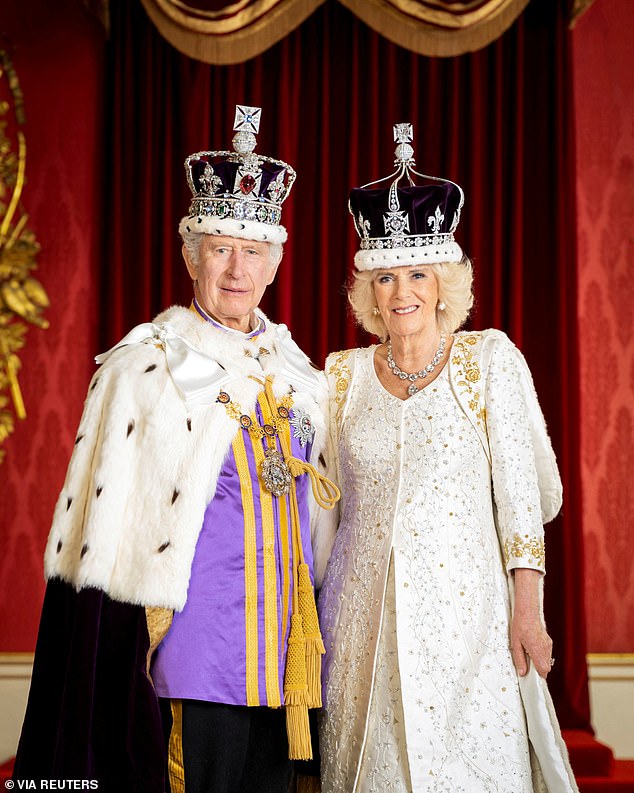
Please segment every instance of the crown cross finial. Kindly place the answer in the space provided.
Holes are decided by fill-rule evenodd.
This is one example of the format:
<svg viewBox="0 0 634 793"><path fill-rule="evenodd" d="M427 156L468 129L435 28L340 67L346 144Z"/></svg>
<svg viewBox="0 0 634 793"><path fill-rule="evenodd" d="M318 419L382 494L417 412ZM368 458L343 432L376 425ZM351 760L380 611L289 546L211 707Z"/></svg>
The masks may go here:
<svg viewBox="0 0 634 793"><path fill-rule="evenodd" d="M398 143L410 143L413 139L413 127L411 123L402 123L394 125L393 129L394 133L394 141Z"/></svg>
<svg viewBox="0 0 634 793"><path fill-rule="evenodd" d="M414 162L414 148L410 145L413 140L413 126L410 122L393 125L394 140L397 144L395 151L395 165L408 164L412 165Z"/></svg>
<svg viewBox="0 0 634 793"><path fill-rule="evenodd" d="M259 132L259 128L261 117L261 108L255 107L237 105L233 130L238 131L242 130L256 134Z"/></svg>
<svg viewBox="0 0 634 793"><path fill-rule="evenodd" d="M236 133L232 141L234 149L239 155L249 155L254 151L256 144L256 139L255 135L259 130L261 115L261 108L237 105L234 123L234 130Z"/></svg>

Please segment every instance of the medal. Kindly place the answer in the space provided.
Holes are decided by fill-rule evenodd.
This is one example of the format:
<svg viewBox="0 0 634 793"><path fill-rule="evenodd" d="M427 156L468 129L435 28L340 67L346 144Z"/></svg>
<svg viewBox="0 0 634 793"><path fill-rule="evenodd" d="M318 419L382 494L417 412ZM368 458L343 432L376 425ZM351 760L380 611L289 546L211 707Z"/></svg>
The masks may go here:
<svg viewBox="0 0 634 793"><path fill-rule="evenodd" d="M315 430L310 417L307 412L298 408L293 408L293 417L289 420L293 430L294 437L298 439L301 446L303 447L314 438Z"/></svg>
<svg viewBox="0 0 634 793"><path fill-rule="evenodd" d="M274 448L267 448L264 452L265 457L262 463L261 476L266 489L274 495L278 497L288 494L291 488L292 478L291 474L282 454Z"/></svg>

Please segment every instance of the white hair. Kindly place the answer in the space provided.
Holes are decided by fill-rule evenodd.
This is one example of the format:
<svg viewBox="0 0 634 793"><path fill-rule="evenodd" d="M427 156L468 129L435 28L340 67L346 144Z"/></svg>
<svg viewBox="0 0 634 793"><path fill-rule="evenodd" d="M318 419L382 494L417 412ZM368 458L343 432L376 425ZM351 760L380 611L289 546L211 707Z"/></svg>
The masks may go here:
<svg viewBox="0 0 634 793"><path fill-rule="evenodd" d="M203 232L189 232L181 229L180 233L185 247L188 252L191 259L194 264L198 264L200 253L200 247L203 237L213 235L207 235ZM276 265L281 261L283 252L283 245L280 243L272 243L268 242L264 244L268 246L270 262L272 266Z"/></svg>

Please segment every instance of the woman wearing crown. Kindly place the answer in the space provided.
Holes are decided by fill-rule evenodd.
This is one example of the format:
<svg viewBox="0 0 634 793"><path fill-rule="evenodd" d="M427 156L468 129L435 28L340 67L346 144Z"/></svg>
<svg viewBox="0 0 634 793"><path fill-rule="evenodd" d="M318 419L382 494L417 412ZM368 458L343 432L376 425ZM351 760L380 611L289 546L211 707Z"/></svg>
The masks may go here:
<svg viewBox="0 0 634 793"><path fill-rule="evenodd" d="M318 605L326 652L324 668L324 709L320 730L323 793L459 793L562 793L577 790L544 680L552 665L552 643L543 622L541 596L544 562L543 525L557 514L561 501L561 482L529 371L520 352L501 331L458 332L472 305L472 269L453 236L464 200L461 188L452 182L428 177L416 185L410 124L396 126L398 172L386 180L351 191L350 206L361 241L349 298L358 322L382 341L377 346L331 354L326 365L331 397L331 433L342 496L339 527L334 537ZM328 549L322 547L315 564L323 568Z"/></svg>

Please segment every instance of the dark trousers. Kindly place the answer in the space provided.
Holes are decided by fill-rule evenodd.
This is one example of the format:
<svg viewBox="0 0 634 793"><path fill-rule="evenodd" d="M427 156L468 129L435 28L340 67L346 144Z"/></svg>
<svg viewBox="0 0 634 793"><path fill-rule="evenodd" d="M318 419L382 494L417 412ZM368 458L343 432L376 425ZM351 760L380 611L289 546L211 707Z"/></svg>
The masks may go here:
<svg viewBox="0 0 634 793"><path fill-rule="evenodd" d="M182 756L185 780L184 793L287 793L291 776L292 765L289 759L284 709L238 706L192 700L182 700Z"/></svg>

